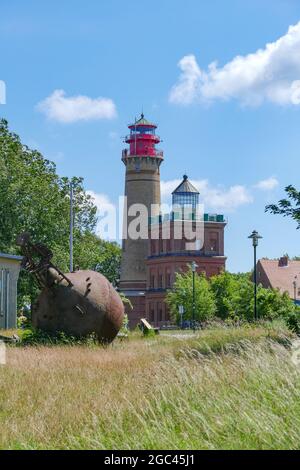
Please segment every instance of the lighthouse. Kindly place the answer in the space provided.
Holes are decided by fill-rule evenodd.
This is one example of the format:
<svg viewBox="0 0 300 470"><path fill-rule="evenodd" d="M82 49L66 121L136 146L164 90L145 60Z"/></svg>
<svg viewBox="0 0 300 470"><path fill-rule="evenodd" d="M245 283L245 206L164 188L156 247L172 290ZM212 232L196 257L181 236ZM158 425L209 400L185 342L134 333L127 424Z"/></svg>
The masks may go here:
<svg viewBox="0 0 300 470"><path fill-rule="evenodd" d="M137 204L143 205L146 209L148 215L143 223L148 225L148 217L159 215L159 207L161 202L160 193L160 166L163 160L163 152L157 148L161 138L156 134L157 125L147 120L142 113L140 118L128 126L130 132L125 138L125 142L129 146L122 151L122 160L126 168L125 181L125 192L126 202L123 221L123 235L122 252L121 271L119 288L132 303L133 309L128 311L130 324L135 324L145 313L146 269L146 259L148 255L148 227L140 227L140 235L130 236L130 225L137 215L132 215L131 209ZM146 233L146 237L142 235Z"/></svg>

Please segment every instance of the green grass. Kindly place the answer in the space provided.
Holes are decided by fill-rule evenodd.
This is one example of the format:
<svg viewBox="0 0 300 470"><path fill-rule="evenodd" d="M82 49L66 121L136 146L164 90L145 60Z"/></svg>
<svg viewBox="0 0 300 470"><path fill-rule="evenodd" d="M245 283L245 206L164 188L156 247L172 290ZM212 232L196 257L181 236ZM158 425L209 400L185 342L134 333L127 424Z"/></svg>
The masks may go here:
<svg viewBox="0 0 300 470"><path fill-rule="evenodd" d="M293 336L279 324L233 328L215 328L185 335L174 332L146 339L137 333L130 335L129 341L117 342L107 348L83 346L28 346L8 349L8 365L0 367L0 449L295 449L300 447L300 371L291 360L290 346Z"/></svg>

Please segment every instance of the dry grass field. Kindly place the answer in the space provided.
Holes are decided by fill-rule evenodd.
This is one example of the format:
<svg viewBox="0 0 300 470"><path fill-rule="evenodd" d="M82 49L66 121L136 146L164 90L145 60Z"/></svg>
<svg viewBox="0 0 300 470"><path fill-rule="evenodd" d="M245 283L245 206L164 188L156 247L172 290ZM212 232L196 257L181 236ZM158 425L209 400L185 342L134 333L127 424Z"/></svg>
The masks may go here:
<svg viewBox="0 0 300 470"><path fill-rule="evenodd" d="M194 335L162 334L153 338L144 339L134 334L126 341L117 341L107 348L82 346L46 346L8 347L7 364L0 367L0 449L294 449L300 447L300 377L298 369L291 360L291 351L286 345L293 339L288 332L278 327L270 327L220 328L202 331Z"/></svg>

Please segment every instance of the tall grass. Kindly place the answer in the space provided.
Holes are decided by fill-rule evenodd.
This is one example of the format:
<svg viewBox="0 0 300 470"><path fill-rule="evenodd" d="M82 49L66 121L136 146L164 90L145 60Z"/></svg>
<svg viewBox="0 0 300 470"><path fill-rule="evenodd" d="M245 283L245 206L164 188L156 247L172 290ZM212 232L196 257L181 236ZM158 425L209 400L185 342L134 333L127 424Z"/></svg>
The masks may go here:
<svg viewBox="0 0 300 470"><path fill-rule="evenodd" d="M0 448L29 449L244 449L294 449L300 447L300 377L298 368L292 363L290 350L285 346L293 338L287 338L287 333L278 329L261 327L207 330L193 336L162 335L148 340L134 339L105 349L73 346L9 348L7 365L0 368Z"/></svg>

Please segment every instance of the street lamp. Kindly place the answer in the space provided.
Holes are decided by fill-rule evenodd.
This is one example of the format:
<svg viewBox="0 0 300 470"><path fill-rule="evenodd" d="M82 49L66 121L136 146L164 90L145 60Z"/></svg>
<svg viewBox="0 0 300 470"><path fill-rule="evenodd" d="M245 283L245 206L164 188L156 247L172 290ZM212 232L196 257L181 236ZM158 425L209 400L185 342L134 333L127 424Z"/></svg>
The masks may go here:
<svg viewBox="0 0 300 470"><path fill-rule="evenodd" d="M252 243L254 250L254 319L257 320L257 276L256 257L256 248L258 245L258 240L264 237L260 236L256 230L252 230L254 231L247 237L251 239L252 239Z"/></svg>
<svg viewBox="0 0 300 470"><path fill-rule="evenodd" d="M70 272L73 272L73 226L74 222L73 205L73 182L70 182L70 187L69 185L70 193L70 218L69 237L69 256Z"/></svg>
<svg viewBox="0 0 300 470"><path fill-rule="evenodd" d="M193 295L192 316L193 330L195 333L195 277L196 269L198 266L194 260L191 264L192 274L192 283Z"/></svg>

